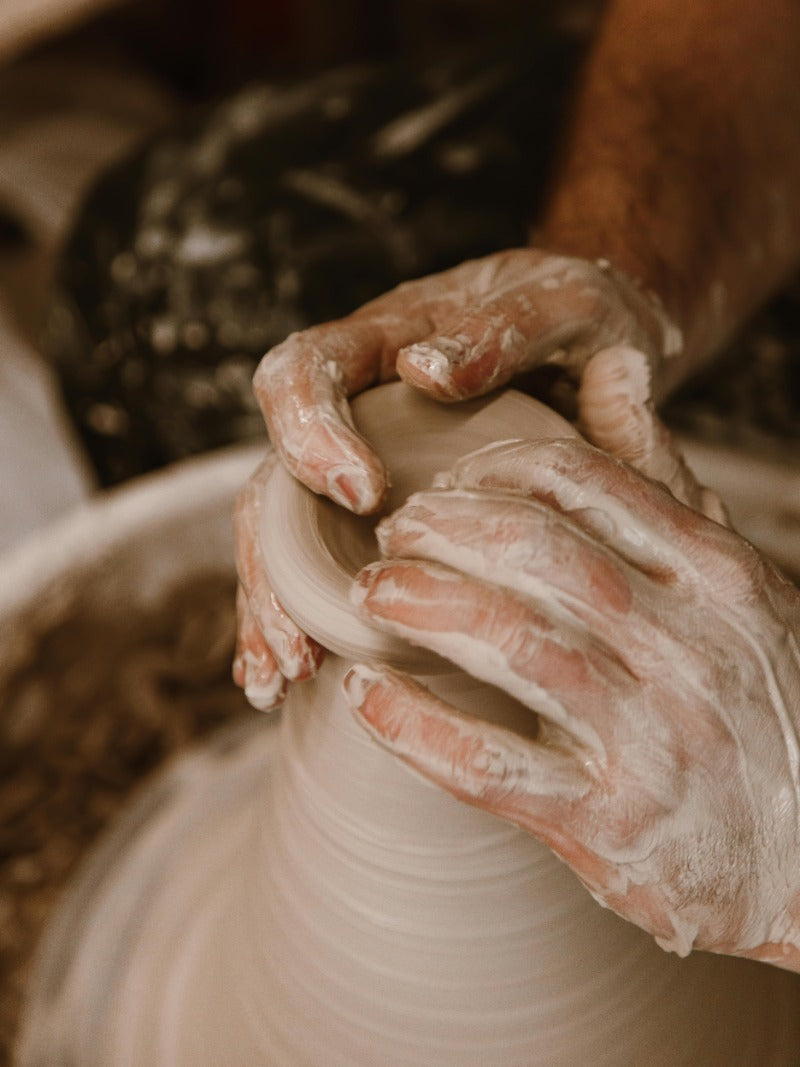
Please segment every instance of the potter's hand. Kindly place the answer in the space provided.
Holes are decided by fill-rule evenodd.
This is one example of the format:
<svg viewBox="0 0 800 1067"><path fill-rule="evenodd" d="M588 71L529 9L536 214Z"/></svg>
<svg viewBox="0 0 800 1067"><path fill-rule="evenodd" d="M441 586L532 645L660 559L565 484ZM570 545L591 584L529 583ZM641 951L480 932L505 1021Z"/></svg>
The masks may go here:
<svg viewBox="0 0 800 1067"><path fill-rule="evenodd" d="M298 628L274 597L264 572L259 541L260 509L267 505L266 486L272 467L278 458L271 451L237 497L234 515L236 562L239 581L237 592L237 644L233 672L235 682L242 688L253 707L266 711L278 706L285 696L287 682L305 679L314 673L323 656L322 648Z"/></svg>
<svg viewBox="0 0 800 1067"><path fill-rule="evenodd" d="M386 473L367 443L353 430L346 397L399 372L408 382L445 400L482 394L541 362L559 362L581 381L579 399L582 431L595 443L668 485L677 497L717 518L722 514L718 501L695 483L650 401L650 375L668 349L672 333L659 307L622 276L589 262L523 249L497 254L399 287L346 318L294 334L264 357L254 382L275 447L292 472L313 489L360 513L379 508L386 486ZM237 560L240 577L238 651L234 674L254 705L266 710L282 701L286 681L309 677L319 663L323 651L293 625L268 588L257 550L256 529L266 471L262 469L242 495L237 510Z"/></svg>
<svg viewBox="0 0 800 1067"><path fill-rule="evenodd" d="M670 485L676 495L703 506L667 434L652 412L649 381L663 359L680 347L680 338L654 300L609 267L531 249L516 249L468 262L451 270L402 285L345 318L294 334L264 357L255 375L255 388L275 447L292 473L312 489L361 514L379 509L386 487L386 474L379 460L353 427L346 398L395 375L439 399L451 401L480 395L509 381L514 375L546 362L561 364L581 384L578 398L583 433L589 440Z"/></svg>
<svg viewBox="0 0 800 1067"><path fill-rule="evenodd" d="M403 674L357 666L345 686L360 721L393 753L463 800L507 818L543 840L574 869L597 899L654 935L662 946L684 953L694 947L755 957L800 970L800 664L796 635L800 629L800 593L739 536L676 502L663 488L580 441L502 443L459 462L446 488L419 493L379 528L385 561L363 571L355 591L370 619L388 630L435 651L529 707L539 729L535 741L460 714Z"/></svg>

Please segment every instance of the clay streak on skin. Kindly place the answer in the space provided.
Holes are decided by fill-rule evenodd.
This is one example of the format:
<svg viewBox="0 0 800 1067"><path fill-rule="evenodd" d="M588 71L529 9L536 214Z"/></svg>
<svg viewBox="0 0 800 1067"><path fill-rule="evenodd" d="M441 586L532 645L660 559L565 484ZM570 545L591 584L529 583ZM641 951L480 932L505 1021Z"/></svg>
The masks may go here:
<svg viewBox="0 0 800 1067"><path fill-rule="evenodd" d="M530 537L513 536L514 516L509 516L512 533L505 536L501 526L493 527L493 543L490 553L481 545L457 544L425 520L426 502L431 499L430 493L415 494L408 499L401 513L380 523L376 529L376 537L384 555L392 555L389 547L392 529L400 530L404 543L410 548L408 554L437 561L524 594L543 604L553 616L573 625L591 609L586 599L581 599L536 574L537 564L548 569L547 558L542 552L542 529L546 528L547 514L539 511L535 502L513 499L513 505L522 513L520 517L526 524L522 528ZM497 491L450 490L457 499L467 501L472 497L479 504L487 500L494 500L498 516L509 503L509 495ZM422 519L414 515L417 506L421 509ZM525 511L529 509L533 513L526 522Z"/></svg>
<svg viewBox="0 0 800 1067"><path fill-rule="evenodd" d="M497 344L501 357L481 385L480 392L516 371L524 371L541 362L563 364L575 371L602 348L623 343L643 349L650 361L662 354L669 357L683 350L680 333L665 314L658 300L640 289L625 276L607 269L598 275L596 266L568 257L546 255L520 269L519 258L510 255L501 261L490 258L471 281L478 315L485 310L486 323L483 335L476 338L457 333L441 333L405 347L402 358L447 395L452 391L451 370L479 363L491 345ZM558 291L572 289L586 311L557 316L545 330L536 323L541 313L551 315L554 297L556 308L562 298ZM607 314L598 323L597 308L607 308ZM520 316L527 324L520 328Z"/></svg>
<svg viewBox="0 0 800 1067"><path fill-rule="evenodd" d="M575 718L558 699L532 679L520 675L511 669L508 658L502 649L459 631L447 633L425 630L424 646L462 666L467 666L472 676L501 688L511 696L550 719L570 733L601 759L605 747L597 733L587 722ZM381 582L381 601L403 603L408 595L405 589L384 578ZM418 631L396 620L382 618L382 624L388 631L417 643ZM356 607L363 611L369 591L357 583L351 589L351 600ZM567 652L578 649L561 639L556 627L546 638L558 644ZM530 637L535 643L543 638L535 629L530 631ZM556 605L557 610L564 616L564 610Z"/></svg>

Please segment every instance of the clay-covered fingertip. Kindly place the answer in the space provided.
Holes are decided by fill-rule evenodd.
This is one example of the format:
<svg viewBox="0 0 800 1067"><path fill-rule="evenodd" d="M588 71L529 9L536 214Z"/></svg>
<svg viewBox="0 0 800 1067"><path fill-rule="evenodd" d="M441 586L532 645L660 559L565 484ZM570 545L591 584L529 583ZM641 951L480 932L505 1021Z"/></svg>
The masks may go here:
<svg viewBox="0 0 800 1067"><path fill-rule="evenodd" d="M270 713L277 710L283 703L285 696L285 688L277 693L271 690L264 691L261 687L245 687L244 692L245 697L250 705L253 709L262 713Z"/></svg>
<svg viewBox="0 0 800 1067"><path fill-rule="evenodd" d="M388 487L388 480L382 470L369 470L352 466L343 470L339 468L331 471L328 476L326 486L326 493L332 501L359 515L372 514L380 510L383 505Z"/></svg>
<svg viewBox="0 0 800 1067"><path fill-rule="evenodd" d="M382 556L386 557L390 554L389 550L389 546L397 524L397 520L398 512L407 506L408 500L402 507L395 512L381 519L377 524L374 530L374 535Z"/></svg>
<svg viewBox="0 0 800 1067"><path fill-rule="evenodd" d="M269 634L269 649L276 659L281 673L289 682L303 681L314 676L324 657L325 649L301 631L274 629Z"/></svg>
<svg viewBox="0 0 800 1067"><path fill-rule="evenodd" d="M302 648L295 650L291 655L279 656L280 669L289 682L299 682L308 680L316 675L325 655L325 649L310 639L306 639Z"/></svg>
<svg viewBox="0 0 800 1067"><path fill-rule="evenodd" d="M278 671L274 671L270 676L266 676L256 668L245 665L245 683L243 687L244 694L249 704L256 710L263 712L271 712L282 704L286 694L287 686L287 681Z"/></svg>
<svg viewBox="0 0 800 1067"><path fill-rule="evenodd" d="M346 674L342 683L343 692L350 707L355 710L361 709L369 692L376 682L380 681L382 677L381 673L376 669L364 664L355 664Z"/></svg>
<svg viewBox="0 0 800 1067"><path fill-rule="evenodd" d="M414 372L422 374L432 381L445 380L449 378L452 365L464 361L465 349L459 342L442 339L436 341L422 341L400 348L399 355L404 368L413 368Z"/></svg>
<svg viewBox="0 0 800 1067"><path fill-rule="evenodd" d="M360 570L355 577L349 591L349 599L351 604L360 611L364 612L367 598L377 577L383 568L383 564L379 561L369 564Z"/></svg>
<svg viewBox="0 0 800 1067"><path fill-rule="evenodd" d="M401 349L398 353L396 368L399 377L409 385L438 399L446 401L464 399L465 394L454 378L454 371L464 363L467 357L467 352L461 344L442 338L435 343L429 341L419 342Z"/></svg>

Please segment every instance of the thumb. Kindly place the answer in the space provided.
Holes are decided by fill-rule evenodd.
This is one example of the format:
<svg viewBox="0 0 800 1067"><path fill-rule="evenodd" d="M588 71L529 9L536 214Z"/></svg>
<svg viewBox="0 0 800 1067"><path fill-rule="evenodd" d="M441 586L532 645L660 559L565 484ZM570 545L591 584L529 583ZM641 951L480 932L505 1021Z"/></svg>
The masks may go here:
<svg viewBox="0 0 800 1067"><path fill-rule="evenodd" d="M612 456L627 463L651 479L662 482L678 500L721 524L730 525L725 506L715 492L699 484L687 464L674 437L656 413L652 397L650 365L645 354L634 348L620 345L601 350L587 364L582 377L578 396L579 416L582 432L589 441Z"/></svg>

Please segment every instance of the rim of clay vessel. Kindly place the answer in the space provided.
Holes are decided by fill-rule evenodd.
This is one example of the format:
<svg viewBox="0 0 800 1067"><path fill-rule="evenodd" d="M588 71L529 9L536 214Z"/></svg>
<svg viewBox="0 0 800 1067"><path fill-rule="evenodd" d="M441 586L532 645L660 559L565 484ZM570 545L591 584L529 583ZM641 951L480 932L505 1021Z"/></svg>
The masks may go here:
<svg viewBox="0 0 800 1067"><path fill-rule="evenodd" d="M89 499L0 555L0 625L14 620L19 612L59 581L100 568L118 550L141 539L142 546L164 555L157 532L182 526L184 551L173 559L175 574L193 572L198 564L234 564L219 549L233 546L229 512L234 497L263 457L267 441L235 446L184 460ZM703 482L717 489L728 504L738 530L796 574L800 569L800 465L747 454L715 443L685 440L681 442L690 464ZM153 582L132 590L139 602L147 602L160 593L163 574L153 576ZM224 530L208 529L213 520L221 521ZM193 521L197 526L194 537L189 527Z"/></svg>

